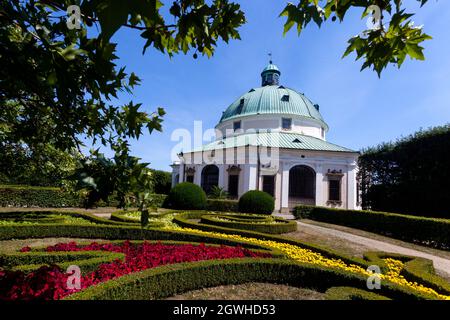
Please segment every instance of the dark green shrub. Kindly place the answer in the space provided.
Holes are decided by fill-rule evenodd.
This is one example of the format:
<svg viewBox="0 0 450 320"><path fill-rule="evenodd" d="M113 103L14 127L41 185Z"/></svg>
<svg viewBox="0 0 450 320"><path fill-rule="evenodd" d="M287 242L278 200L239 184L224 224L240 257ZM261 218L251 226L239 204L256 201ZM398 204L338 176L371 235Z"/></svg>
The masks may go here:
<svg viewBox="0 0 450 320"><path fill-rule="evenodd" d="M189 209L198 210L206 208L206 195L202 188L192 183L186 182L178 184L172 189L167 197L164 202L164 207L176 209L191 210Z"/></svg>
<svg viewBox="0 0 450 320"><path fill-rule="evenodd" d="M207 199L207 205L206 209L210 211L231 212L239 212L238 202L237 200L217 199Z"/></svg>
<svg viewBox="0 0 450 320"><path fill-rule="evenodd" d="M446 250L450 250L450 219L442 219L421 217L392 213L358 210L350 210L321 207L311 207L299 206L294 209L294 215L298 218L307 218L318 221L346 226L364 230L403 240Z"/></svg>
<svg viewBox="0 0 450 320"><path fill-rule="evenodd" d="M239 211L243 213L269 214L271 214L274 210L274 200L272 196L265 192L257 190L250 190L242 195L239 200Z"/></svg>

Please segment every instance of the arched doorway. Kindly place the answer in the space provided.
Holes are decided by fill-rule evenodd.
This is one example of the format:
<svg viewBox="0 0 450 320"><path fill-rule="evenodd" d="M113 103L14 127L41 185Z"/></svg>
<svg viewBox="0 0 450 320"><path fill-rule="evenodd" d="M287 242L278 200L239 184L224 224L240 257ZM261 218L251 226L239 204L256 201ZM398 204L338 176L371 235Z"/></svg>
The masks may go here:
<svg viewBox="0 0 450 320"><path fill-rule="evenodd" d="M218 186L219 173L219 169L217 166L213 165L208 165L203 168L201 178L201 185L204 191L208 194L213 186Z"/></svg>
<svg viewBox="0 0 450 320"><path fill-rule="evenodd" d="M297 204L302 204L315 205L315 198L316 188L315 183L316 179L316 175L315 171L311 168L307 166L303 165L297 165L290 169L289 174L289 207L293 207Z"/></svg>

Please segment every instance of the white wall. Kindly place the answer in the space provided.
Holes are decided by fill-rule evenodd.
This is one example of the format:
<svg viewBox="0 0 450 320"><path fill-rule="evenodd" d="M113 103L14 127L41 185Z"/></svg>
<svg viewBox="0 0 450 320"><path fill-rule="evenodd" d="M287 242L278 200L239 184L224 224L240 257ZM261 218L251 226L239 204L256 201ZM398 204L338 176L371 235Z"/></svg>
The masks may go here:
<svg viewBox="0 0 450 320"><path fill-rule="evenodd" d="M292 118L292 129L286 131L289 132L298 133L315 137L325 140L325 129L320 122L310 118L300 117L300 116L276 114L277 115L259 115L245 116L235 119L225 121L217 125L216 129L220 131L223 136L217 136L218 140L222 138L229 132L233 129L233 123L236 121L241 121L241 130L240 132L254 129L267 130L271 130L272 132L283 131L282 128L282 118Z"/></svg>
<svg viewBox="0 0 450 320"><path fill-rule="evenodd" d="M281 149L279 152L279 160L275 183L275 206L276 210L285 211L289 210L289 170L296 165L305 165L311 167L316 173L316 181L315 204L319 206L333 207L353 209L358 209L356 191L357 153L295 150ZM238 194L240 196L247 191L257 189L257 165L253 153L248 154L243 148L239 148L236 154L235 164L239 164L240 168ZM328 170L342 171L341 188L341 203L329 203L328 182L327 174ZM227 190L228 186L228 174L227 169L231 164L216 164L219 169L219 186ZM194 177L194 183L201 185L201 174L203 167L208 164L197 164L195 165L185 165L190 167L195 166L196 171ZM184 164L177 166L173 165L173 178L180 170L180 181L183 176ZM262 190L262 178L260 177L259 189ZM185 154L185 158L193 155L191 154Z"/></svg>

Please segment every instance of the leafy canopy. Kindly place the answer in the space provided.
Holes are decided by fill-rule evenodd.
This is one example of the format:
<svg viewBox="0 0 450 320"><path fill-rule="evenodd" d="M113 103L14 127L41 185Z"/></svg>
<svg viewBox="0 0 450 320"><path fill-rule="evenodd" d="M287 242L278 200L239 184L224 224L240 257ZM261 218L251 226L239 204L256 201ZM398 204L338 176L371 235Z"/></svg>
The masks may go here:
<svg viewBox="0 0 450 320"><path fill-rule="evenodd" d="M364 30L360 34L349 39L347 48L343 57L355 51L357 60L364 59L361 70L370 67L380 76L382 71L390 63L401 66L408 55L411 59L424 60L423 48L420 44L431 37L423 32L422 27L414 25L411 19L415 14L406 12L402 0L300 0L297 5L289 2L279 16L286 17L284 32L285 34L296 24L299 36L307 25L313 22L320 27L324 22L330 19L334 21L338 19L341 23L349 10L359 8L362 12L362 18L375 19L373 25ZM422 6L429 0L416 0ZM375 10L373 6L378 6L379 12Z"/></svg>
<svg viewBox="0 0 450 320"><path fill-rule="evenodd" d="M220 0L208 4L203 0L183 0L173 2L166 17L161 14L162 2L155 0L134 0L120 1L98 0L63 0L17 1L0 0L1 5L0 14L0 103L0 129L9 131L8 140L33 145L49 142L62 150L83 145L83 137L106 145L120 147L119 140L137 139L146 131L161 130L161 122L164 111L161 107L152 113L144 112L141 104L130 101L122 104L117 99L120 92L130 93L141 82L137 75L116 65L116 45L110 39L121 27L136 30L145 41L144 50L151 46L169 55L194 49L208 56L213 54L218 39L227 40L240 37L236 29L244 22L244 15L239 9L239 5ZM79 5L82 22L79 29L68 29L66 9L71 5ZM102 31L95 32L94 25Z"/></svg>

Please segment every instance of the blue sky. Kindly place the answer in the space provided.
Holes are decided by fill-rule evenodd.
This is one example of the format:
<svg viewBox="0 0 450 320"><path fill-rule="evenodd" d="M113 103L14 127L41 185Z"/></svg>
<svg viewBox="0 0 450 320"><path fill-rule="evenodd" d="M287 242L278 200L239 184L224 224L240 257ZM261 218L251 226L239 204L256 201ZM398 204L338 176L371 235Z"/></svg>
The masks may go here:
<svg viewBox="0 0 450 320"><path fill-rule="evenodd" d="M227 44L221 42L211 60L203 56L193 60L192 53L171 58L151 48L142 56L143 39L134 31L122 30L112 39L118 42L119 65L127 65L127 70L136 72L142 80L142 85L136 89L133 95L124 95L120 98L124 103L130 100L143 103L149 113L160 106L166 109L162 133L157 132L132 142L132 153L155 168L169 170L171 149L178 143L171 141L171 133L178 128L193 130L194 120L202 120L204 128L213 128L218 121L223 110L243 93L260 84L260 72L268 62L267 52L273 52L273 61L281 70L281 83L302 92L314 102L319 104L321 112L330 129L326 140L357 150L413 133L421 128L444 124L450 122L450 1L432 0L420 10L417 1L406 1L409 11L419 11L413 19L416 25L424 25L425 32L432 35L434 39L425 43L426 62L407 60L400 70L391 66L383 72L380 80L372 70L360 71L361 62L354 62L354 55L341 60L348 39L365 28L366 21L360 19L361 11L355 11L342 23L329 21L319 29L314 25L308 26L299 38L295 30L282 37L284 18L277 18L287 1L274 0L234 0L240 3L248 23L240 29L241 39Z"/></svg>

